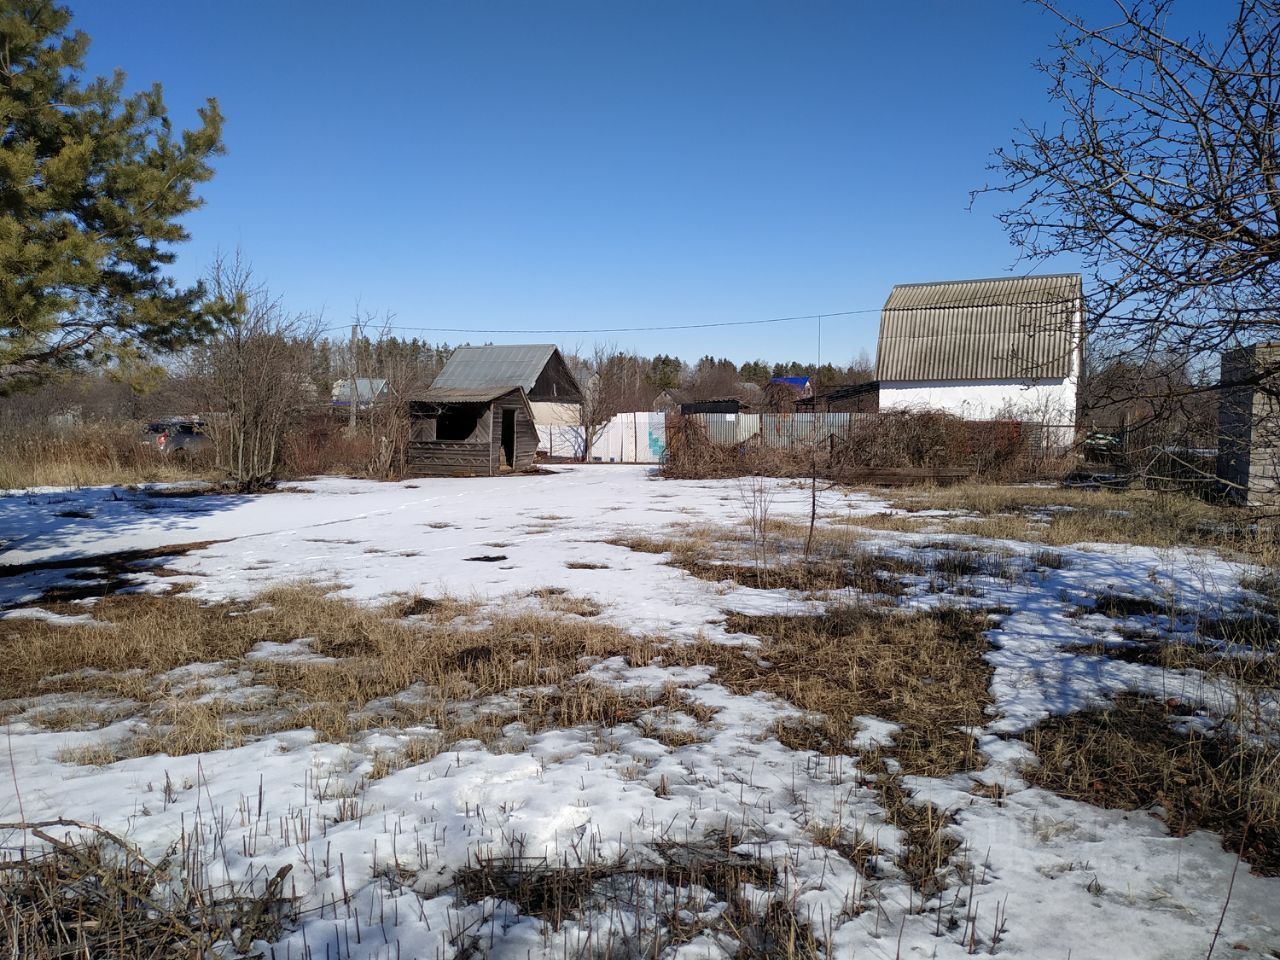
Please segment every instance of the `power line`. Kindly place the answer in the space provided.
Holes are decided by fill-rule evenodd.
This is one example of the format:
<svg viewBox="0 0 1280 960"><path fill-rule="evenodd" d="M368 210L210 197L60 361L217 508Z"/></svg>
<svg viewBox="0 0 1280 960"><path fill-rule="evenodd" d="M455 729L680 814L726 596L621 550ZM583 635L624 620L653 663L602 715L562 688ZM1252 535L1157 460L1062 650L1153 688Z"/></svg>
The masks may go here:
<svg viewBox="0 0 1280 960"><path fill-rule="evenodd" d="M1002 300L992 300L983 294L936 300L929 303L891 308L887 306L754 320L708 322L685 324L598 328L475 328L465 327L380 325L373 323L361 325L382 332L452 333L461 334L593 334L654 332L765 325L810 320L821 321L828 318L858 315L945 310L960 308L1009 308L1017 310L1030 310L1075 305L1079 299L1074 296L1039 295L1034 299L1024 299L1014 303ZM327 333L347 328L345 323L323 329ZM948 281L947 284L975 281ZM910 286L928 286L923 283Z"/></svg>
<svg viewBox="0 0 1280 960"><path fill-rule="evenodd" d="M771 318L758 320L710 322L689 324L602 328L570 328L548 329L508 328L459 328L428 326L388 326L368 325L379 330L406 332L483 334L590 334L668 331L771 324L873 313L879 313L881 308L867 308L863 309L807 315ZM325 333L344 328L346 324L327 328Z"/></svg>

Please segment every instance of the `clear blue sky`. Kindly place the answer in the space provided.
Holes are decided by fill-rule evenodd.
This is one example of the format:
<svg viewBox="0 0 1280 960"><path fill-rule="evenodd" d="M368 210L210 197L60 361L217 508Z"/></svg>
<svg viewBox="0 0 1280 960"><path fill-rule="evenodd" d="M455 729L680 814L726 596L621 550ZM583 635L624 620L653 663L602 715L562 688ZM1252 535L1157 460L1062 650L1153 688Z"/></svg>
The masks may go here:
<svg viewBox="0 0 1280 960"><path fill-rule="evenodd" d="M184 279L201 273L215 250L241 247L261 277L296 311L323 311L328 325L348 324L356 303L405 327L593 328L749 320L880 307L893 283L1001 275L1017 257L993 217L1001 201L988 197L968 211L968 191L984 183L992 149L1008 141L1019 121L1049 119L1044 78L1031 67L1058 30L1049 14L1016 0L848 2L416 2L71 0L75 26L90 33L90 70L126 69L131 90L160 81L175 122L189 126L202 99L216 95L226 116L226 147L175 270ZM583 335L422 333L432 341L558 342L588 349L596 339L647 354L813 360L816 324L804 323L666 333ZM879 316L871 313L825 321L822 359L846 363L862 349L873 356ZM1075 0L1071 7L1110 20L1106 0Z"/></svg>

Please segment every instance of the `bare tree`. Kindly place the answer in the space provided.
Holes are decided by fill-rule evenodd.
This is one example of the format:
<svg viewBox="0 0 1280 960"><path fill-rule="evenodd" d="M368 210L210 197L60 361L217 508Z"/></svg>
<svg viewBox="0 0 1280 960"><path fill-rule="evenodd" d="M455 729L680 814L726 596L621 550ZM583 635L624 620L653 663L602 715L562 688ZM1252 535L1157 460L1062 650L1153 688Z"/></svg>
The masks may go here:
<svg viewBox="0 0 1280 960"><path fill-rule="evenodd" d="M579 424L583 434L583 460L589 460L593 445L613 418L621 413L649 410L657 391L649 375L649 365L636 356L620 352L612 345L596 345L590 357L576 356L581 369L579 379L584 398L580 408Z"/></svg>
<svg viewBox="0 0 1280 960"><path fill-rule="evenodd" d="M1065 254L1080 258L1089 276L1087 319L1092 351L1109 360L1123 355L1140 365L1169 355L1187 362L1235 347L1274 339L1280 332L1280 94L1280 1L1238 0L1220 38L1175 36L1172 0L1116 2L1116 22L1095 27L1057 8L1051 0L1038 1L1064 25L1053 56L1037 65L1050 81L1050 100L1060 111L1059 119L1045 127L1025 126L1010 146L997 151L994 168L1005 174L1005 184L983 190L1015 193L1021 200L999 216L1014 242L1033 260ZM1207 386L1189 377L1159 400L1174 402ZM1278 372L1268 363L1251 374L1259 383Z"/></svg>
<svg viewBox="0 0 1280 960"><path fill-rule="evenodd" d="M239 490L251 491L271 483L276 473L284 433L316 399L306 371L318 336L317 321L285 312L280 302L255 280L251 267L238 252L230 257L218 255L205 279L212 299L211 310L217 318L216 334L193 352L190 362L194 392L208 417L208 428L215 445L219 465L225 469Z"/></svg>
<svg viewBox="0 0 1280 960"><path fill-rule="evenodd" d="M434 353L428 361L420 352L394 348L397 342L390 334L395 315L388 313L379 318L370 312L363 312L357 308L355 324L363 340L369 344L369 359L362 363L352 356L350 368L371 379L385 381L381 392L372 398L368 409L360 412L369 435L371 455L366 470L375 479L391 479L402 474L409 431L408 409L410 401L429 387L439 368ZM353 424L357 420L353 403Z"/></svg>

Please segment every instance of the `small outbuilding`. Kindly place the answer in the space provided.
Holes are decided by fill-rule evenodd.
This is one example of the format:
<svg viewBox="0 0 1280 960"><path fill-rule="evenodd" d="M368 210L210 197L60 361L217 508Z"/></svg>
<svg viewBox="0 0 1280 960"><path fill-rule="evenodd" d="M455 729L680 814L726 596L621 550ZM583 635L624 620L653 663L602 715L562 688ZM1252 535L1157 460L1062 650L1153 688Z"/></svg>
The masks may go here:
<svg viewBox="0 0 1280 960"><path fill-rule="evenodd" d="M566 416L563 407L575 408L583 402L580 388L554 345L459 347L428 390L409 404L410 429L405 453L406 473L411 476L491 476L528 469L532 466L539 442L536 407L557 408L560 416Z"/></svg>
<svg viewBox="0 0 1280 960"><path fill-rule="evenodd" d="M878 405L880 410L940 410L973 420L1012 416L1071 427L1075 422L1083 352L1083 299L1080 273L974 280L895 285L882 311L877 356Z"/></svg>

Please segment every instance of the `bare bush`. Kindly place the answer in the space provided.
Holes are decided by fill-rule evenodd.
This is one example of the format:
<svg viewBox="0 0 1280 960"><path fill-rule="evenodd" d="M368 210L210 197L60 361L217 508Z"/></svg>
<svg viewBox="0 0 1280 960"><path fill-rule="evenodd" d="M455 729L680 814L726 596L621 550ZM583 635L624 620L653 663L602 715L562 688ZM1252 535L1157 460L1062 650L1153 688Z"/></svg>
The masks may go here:
<svg viewBox="0 0 1280 960"><path fill-rule="evenodd" d="M208 417L208 431L216 447L218 464L241 490L251 491L269 484L275 478L286 433L315 402L315 390L305 375L318 333L317 324L308 318L285 313L281 302L255 281L251 267L239 256L216 258L207 278L218 322L215 336L195 350L190 361L193 389Z"/></svg>
<svg viewBox="0 0 1280 960"><path fill-rule="evenodd" d="M880 470L951 471L991 479L1024 479L1061 476L1071 467L1071 457L1055 457L1052 444L1046 441L1041 425L1010 421L969 421L945 413L904 411L851 417L848 426L826 432L819 427L808 437L797 437L788 447L776 448L756 437L734 445L715 444L695 417L669 417L667 421L667 448L664 472L671 477L696 479L756 475L778 477L816 477L855 483Z"/></svg>

